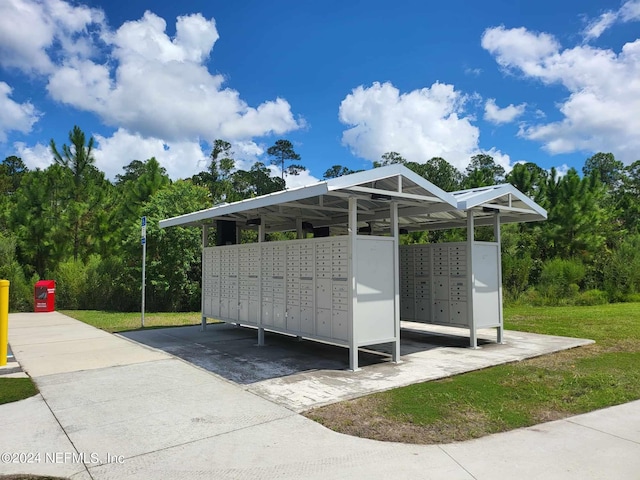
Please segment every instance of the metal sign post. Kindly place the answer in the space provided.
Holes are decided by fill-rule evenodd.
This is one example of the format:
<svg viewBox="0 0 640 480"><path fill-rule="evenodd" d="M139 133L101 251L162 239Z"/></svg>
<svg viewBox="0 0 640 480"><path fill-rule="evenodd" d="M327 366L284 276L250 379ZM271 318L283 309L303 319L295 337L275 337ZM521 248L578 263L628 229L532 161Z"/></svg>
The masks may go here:
<svg viewBox="0 0 640 480"><path fill-rule="evenodd" d="M141 223L141 232L142 256L142 284L141 315L141 327L144 327L145 308L145 304L146 266L146 216L142 216Z"/></svg>

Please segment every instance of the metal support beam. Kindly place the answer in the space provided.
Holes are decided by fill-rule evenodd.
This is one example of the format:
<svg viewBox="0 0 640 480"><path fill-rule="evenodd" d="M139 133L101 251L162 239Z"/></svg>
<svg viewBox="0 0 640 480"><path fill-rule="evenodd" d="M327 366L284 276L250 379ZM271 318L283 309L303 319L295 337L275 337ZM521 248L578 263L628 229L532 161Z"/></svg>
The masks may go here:
<svg viewBox="0 0 640 480"><path fill-rule="evenodd" d="M498 280L498 301L499 325L497 328L497 344L504 344L503 305L502 273L501 246L500 216L500 211L496 211L494 217L494 240L498 246L497 258Z"/></svg>
<svg viewBox="0 0 640 480"><path fill-rule="evenodd" d="M262 274L261 270L258 275L258 277L260 280L258 286L258 297L260 301L258 305L258 346L264 346L264 328L262 325ZM261 216L261 221L258 230L258 242L261 243L265 241L265 236L266 218ZM262 262L259 262L260 268L261 269Z"/></svg>
<svg viewBox="0 0 640 480"><path fill-rule="evenodd" d="M404 193L396 191L385 190L366 187L354 186L349 188L349 190L355 192L371 194L381 194L392 197L396 197L400 200L407 200L405 199L440 203L443 202L441 198L435 196L414 194Z"/></svg>
<svg viewBox="0 0 640 480"><path fill-rule="evenodd" d="M201 282L201 331L206 331L207 319L205 315L205 292L204 288L205 282L205 249L208 245L208 226L203 224L202 233L202 245Z"/></svg>
<svg viewBox="0 0 640 480"><path fill-rule="evenodd" d="M475 285L475 273L473 269L474 237L474 219L472 210L467 210L467 276L469 285L467 287L470 294L468 297L468 313L470 332L470 348L477 348L477 333L474 308L473 307L474 303Z"/></svg>
<svg viewBox="0 0 640 480"><path fill-rule="evenodd" d="M399 266L399 239L398 216L398 206L397 202L391 202L390 213L390 221L391 235L394 239L393 249L394 265L394 269L393 273L394 279L394 334L395 338L392 349L392 361L396 363L400 363L400 303L400 290L399 279L400 275Z"/></svg>
<svg viewBox="0 0 640 480"><path fill-rule="evenodd" d="M297 239L302 239L306 236L303 230L303 221L301 217L297 217L296 220L296 225ZM297 341L300 342L303 340L301 336L297 335L296 338Z"/></svg>
<svg viewBox="0 0 640 480"><path fill-rule="evenodd" d="M297 239L303 239L304 237L303 227L302 224L303 222L301 217L297 217L296 220L296 225Z"/></svg>
<svg viewBox="0 0 640 480"><path fill-rule="evenodd" d="M357 309L357 283L356 279L357 259L357 231L358 227L357 222L357 197L349 197L349 217L348 228L350 248L349 247L350 269L350 276L352 296L350 307L349 338L349 360L350 370L355 371L359 370L358 365L358 349L356 321Z"/></svg>

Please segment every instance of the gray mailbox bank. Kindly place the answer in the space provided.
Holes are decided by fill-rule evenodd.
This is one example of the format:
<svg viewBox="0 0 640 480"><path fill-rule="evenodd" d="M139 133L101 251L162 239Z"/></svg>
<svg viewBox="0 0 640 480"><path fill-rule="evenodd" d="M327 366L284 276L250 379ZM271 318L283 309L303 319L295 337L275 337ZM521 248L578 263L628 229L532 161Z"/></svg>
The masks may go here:
<svg viewBox="0 0 640 480"><path fill-rule="evenodd" d="M502 341L503 328L501 286L500 224L544 220L547 212L511 185L501 185L448 193L401 165L390 165L234 203L221 205L161 221L160 227L197 226L203 228L202 328L208 318L257 327L258 343L264 344L264 329L349 347L351 370L358 369L358 347L392 343L392 360L398 361L400 354L400 320L406 320L467 328L470 332L470 346L477 346L477 328L496 327L498 343ZM399 246L399 235L405 231L445 229L467 227L467 241L458 243ZM474 240L474 226L493 226L494 242L480 242ZM264 242L266 232L297 231L297 240ZM237 244L242 229L257 229L258 243ZM208 246L208 227L216 227L217 246ZM304 238L312 231L314 238Z"/></svg>

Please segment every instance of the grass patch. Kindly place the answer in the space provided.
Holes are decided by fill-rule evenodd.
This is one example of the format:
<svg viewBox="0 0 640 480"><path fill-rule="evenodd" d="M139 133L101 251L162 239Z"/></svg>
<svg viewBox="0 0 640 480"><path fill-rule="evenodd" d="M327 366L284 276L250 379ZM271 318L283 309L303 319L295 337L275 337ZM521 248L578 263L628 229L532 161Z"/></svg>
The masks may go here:
<svg viewBox="0 0 640 480"><path fill-rule="evenodd" d="M380 440L427 444L465 440L581 413L638 399L640 392L640 305L636 304L615 304L585 307L514 307L505 309L505 325L507 329L547 334L594 339L597 344L430 382L421 383L309 411L307 416L339 432Z"/></svg>
<svg viewBox="0 0 640 480"><path fill-rule="evenodd" d="M112 312L89 310L68 310L60 312L78 320L111 333L135 330L141 329L141 316L140 312ZM164 312L160 313L145 313L145 325L144 329L161 328L178 326L199 325L201 322L201 313L197 312Z"/></svg>
<svg viewBox="0 0 640 480"><path fill-rule="evenodd" d="M38 393L38 389L30 378L0 378L0 404L3 404L17 401L28 398Z"/></svg>

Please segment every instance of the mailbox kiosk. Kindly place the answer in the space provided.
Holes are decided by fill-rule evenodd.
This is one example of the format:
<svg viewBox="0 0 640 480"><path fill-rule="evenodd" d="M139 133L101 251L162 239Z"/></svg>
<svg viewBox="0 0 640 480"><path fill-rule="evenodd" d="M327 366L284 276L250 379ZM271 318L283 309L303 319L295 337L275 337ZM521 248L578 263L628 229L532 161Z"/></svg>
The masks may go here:
<svg viewBox="0 0 640 480"><path fill-rule="evenodd" d="M53 312L55 309L55 281L51 280L40 280L35 284L34 301L35 312Z"/></svg>
<svg viewBox="0 0 640 480"><path fill-rule="evenodd" d="M348 347L351 370L358 369L359 348L387 344L381 355L390 350L392 361L400 361L400 320L406 320L468 328L470 332L470 346L477 347L477 329L495 326L497 342L502 342L502 314L500 224L545 220L546 211L511 185L499 185L447 193L403 165L395 164L330 179L311 185L294 188L161 220L159 227L202 226L202 328L206 327L207 318L257 327L258 345L263 345L266 330ZM467 228L467 240L459 243L424 245L399 248L400 233L459 228ZM494 242L479 242L474 239L475 226L493 226ZM296 240L268 241L267 233L295 232ZM243 230L257 230L254 243L241 243ZM209 245L209 228L216 226L216 247Z"/></svg>

